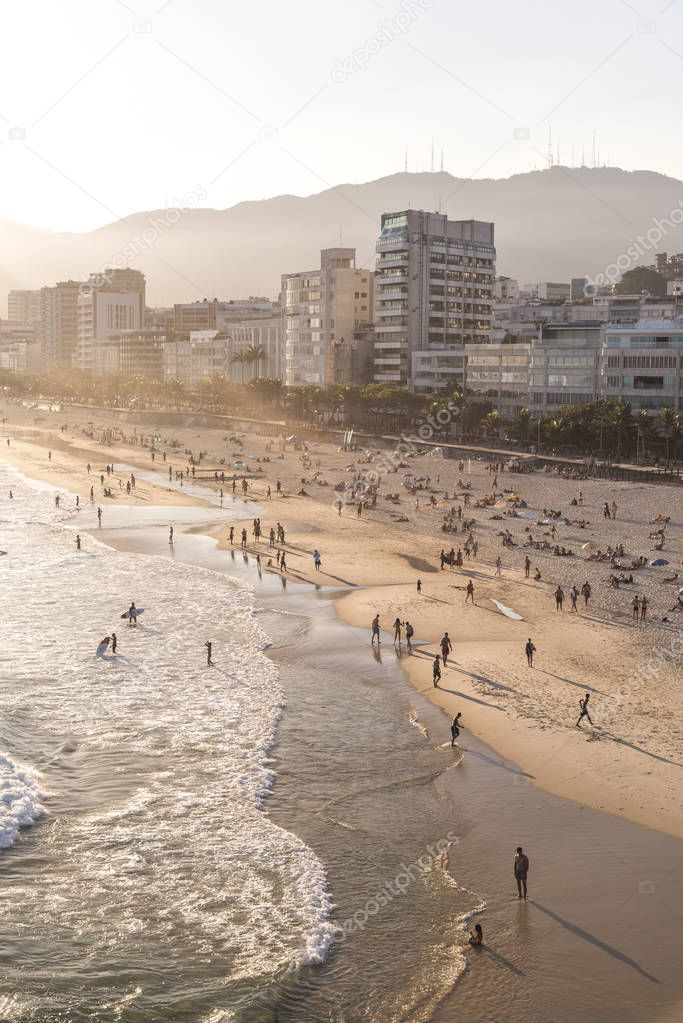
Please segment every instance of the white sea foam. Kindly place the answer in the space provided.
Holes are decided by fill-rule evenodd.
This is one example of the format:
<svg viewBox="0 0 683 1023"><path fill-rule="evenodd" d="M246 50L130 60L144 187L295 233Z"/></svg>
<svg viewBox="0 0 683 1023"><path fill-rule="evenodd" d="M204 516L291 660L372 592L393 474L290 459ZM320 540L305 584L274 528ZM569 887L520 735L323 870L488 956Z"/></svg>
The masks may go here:
<svg viewBox="0 0 683 1023"><path fill-rule="evenodd" d="M215 573L160 558L118 554L84 534L82 551L76 549L72 525L81 523L67 494L57 510L51 487L30 485L9 468L0 466L0 546L8 551L0 566L4 603L0 627L4 661L3 700L10 721L13 710L28 715L41 735L75 736L86 784L104 795L90 800L83 812L56 814L45 839L50 860L41 886L27 892L21 906L22 923L46 939L60 927L83 936L95 956L143 933L173 960L182 930L184 956L220 951L231 965L228 980L267 974L295 964L322 962L333 938L325 869L302 840L273 824L261 807L275 780L270 755L284 703L277 667L261 652L268 641L254 614L252 593ZM9 788L17 797L5 803L19 826L36 819L42 805L38 783L29 771L18 770ZM117 656L94 657L97 644L114 629L118 634ZM132 600L147 610L135 629L119 618ZM212 639L215 669L206 668L205 639Z"/></svg>
<svg viewBox="0 0 683 1023"><path fill-rule="evenodd" d="M42 815L44 797L37 774L27 769L22 768L8 755L0 754L0 848L8 848L13 844L21 828L29 826Z"/></svg>

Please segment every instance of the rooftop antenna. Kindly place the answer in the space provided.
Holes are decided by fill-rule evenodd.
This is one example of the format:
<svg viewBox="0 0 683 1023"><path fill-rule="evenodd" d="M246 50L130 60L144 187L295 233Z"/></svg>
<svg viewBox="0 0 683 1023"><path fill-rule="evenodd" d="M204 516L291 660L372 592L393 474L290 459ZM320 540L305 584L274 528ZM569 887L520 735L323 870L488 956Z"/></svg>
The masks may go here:
<svg viewBox="0 0 683 1023"><path fill-rule="evenodd" d="M557 147L557 154L556 161L557 165L561 165L560 149L560 145L558 140Z"/></svg>
<svg viewBox="0 0 683 1023"><path fill-rule="evenodd" d="M405 156L405 163L404 168L406 174L408 171L408 152L406 149Z"/></svg>
<svg viewBox="0 0 683 1023"><path fill-rule="evenodd" d="M583 145L582 144L581 153L581 167L585 167L585 149Z"/></svg>
<svg viewBox="0 0 683 1023"><path fill-rule="evenodd" d="M444 151L442 147L441 152L440 170L443 174L444 168Z"/></svg>
<svg viewBox="0 0 683 1023"><path fill-rule="evenodd" d="M549 125L548 136L547 168L552 168L553 164L552 134L552 129Z"/></svg>
<svg viewBox="0 0 683 1023"><path fill-rule="evenodd" d="M594 129L593 134L592 160L592 166L594 170L596 166L596 132Z"/></svg>
<svg viewBox="0 0 683 1023"><path fill-rule="evenodd" d="M430 168L432 174L434 171L434 142L432 138L431 149L431 163Z"/></svg>

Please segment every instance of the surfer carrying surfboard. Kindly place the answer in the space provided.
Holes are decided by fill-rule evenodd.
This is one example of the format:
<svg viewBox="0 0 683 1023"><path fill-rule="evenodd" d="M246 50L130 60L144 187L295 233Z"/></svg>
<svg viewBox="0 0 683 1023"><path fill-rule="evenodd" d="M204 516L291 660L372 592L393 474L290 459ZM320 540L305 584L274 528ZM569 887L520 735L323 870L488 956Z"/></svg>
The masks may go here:
<svg viewBox="0 0 683 1023"><path fill-rule="evenodd" d="M137 622L137 610L134 602L132 602L129 609L128 614L128 622L129 626L136 626Z"/></svg>

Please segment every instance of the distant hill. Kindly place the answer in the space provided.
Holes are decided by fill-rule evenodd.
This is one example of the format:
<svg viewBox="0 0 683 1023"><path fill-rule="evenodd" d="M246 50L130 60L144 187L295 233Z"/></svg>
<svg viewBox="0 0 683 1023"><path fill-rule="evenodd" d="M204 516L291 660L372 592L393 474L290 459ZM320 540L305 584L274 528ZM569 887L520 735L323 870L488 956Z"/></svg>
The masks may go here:
<svg viewBox="0 0 683 1023"><path fill-rule="evenodd" d="M108 263L132 244L134 251L127 263L144 271L148 280L148 302L159 305L205 297L277 296L281 273L317 267L319 249L340 244L356 247L359 265L373 265L375 241L381 213L411 207L445 211L455 219L475 218L495 221L499 272L518 278L523 283L541 280L567 281L571 277L597 273L627 250L633 239L652 228L655 219L667 219L683 200L683 181L647 171L626 172L615 168L579 169L559 167L500 179L458 179L446 173L401 173L363 184L343 184L307 197L287 196L242 203L225 210L195 209L181 213L173 227L167 223L178 215L162 210L139 213L85 234L55 233L25 226L0 218L0 309L4 310L9 288L36 288L71 276L77 278ZM683 229L675 227L648 249L640 262L654 262L654 251L683 252ZM147 229L148 245L133 240Z"/></svg>

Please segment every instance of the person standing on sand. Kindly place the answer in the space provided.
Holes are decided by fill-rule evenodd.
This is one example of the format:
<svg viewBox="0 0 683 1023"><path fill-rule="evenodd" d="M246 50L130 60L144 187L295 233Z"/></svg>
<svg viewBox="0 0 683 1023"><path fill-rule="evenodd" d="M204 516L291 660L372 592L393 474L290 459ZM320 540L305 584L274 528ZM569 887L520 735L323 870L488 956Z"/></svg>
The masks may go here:
<svg viewBox="0 0 683 1023"><path fill-rule="evenodd" d="M169 545L173 545L174 541L174 527L171 525L169 528Z"/></svg>
<svg viewBox="0 0 683 1023"><path fill-rule="evenodd" d="M448 632L445 632L440 643L441 651L444 667L447 666L448 657L452 650L452 644Z"/></svg>
<svg viewBox="0 0 683 1023"><path fill-rule="evenodd" d="M460 729L461 725L460 720L461 716L461 712L458 712L454 717L451 724L451 733L452 739L451 744L452 748L460 734Z"/></svg>
<svg viewBox="0 0 683 1023"><path fill-rule="evenodd" d="M496 568L495 575L499 577L501 576L502 570L502 561L499 555L496 560Z"/></svg>
<svg viewBox="0 0 683 1023"><path fill-rule="evenodd" d="M412 638L414 634L414 628L410 622L406 620L405 624L407 647L409 652L412 652Z"/></svg>
<svg viewBox="0 0 683 1023"><path fill-rule="evenodd" d="M559 584L555 592L556 607L556 611L562 611L563 607L564 594L562 589Z"/></svg>
<svg viewBox="0 0 683 1023"><path fill-rule="evenodd" d="M529 578L531 565L531 561L527 554L525 558L525 578Z"/></svg>
<svg viewBox="0 0 683 1023"><path fill-rule="evenodd" d="M212 641L206 641L204 645L207 651L207 666L213 666L212 657Z"/></svg>
<svg viewBox="0 0 683 1023"><path fill-rule="evenodd" d="M440 658L437 654L434 659L433 666L433 683L434 687L438 687L442 676L441 677Z"/></svg>
<svg viewBox="0 0 683 1023"><path fill-rule="evenodd" d="M321 567L321 555L319 551L315 548L313 555L314 564L316 572L319 572Z"/></svg>
<svg viewBox="0 0 683 1023"><path fill-rule="evenodd" d="M468 582L466 589L466 595L465 604L471 599L472 604L475 605L474 594L474 585L471 579Z"/></svg>
<svg viewBox="0 0 683 1023"><path fill-rule="evenodd" d="M394 624L394 644L395 647L398 642L399 650L401 645L401 635L402 625L401 621L399 617L396 617Z"/></svg>
<svg viewBox="0 0 683 1023"><path fill-rule="evenodd" d="M99 505L97 509L98 525L101 526L102 518L102 509Z"/></svg>
<svg viewBox="0 0 683 1023"><path fill-rule="evenodd" d="M584 597L585 605L586 609L588 606L590 597L592 592L591 587L588 581L586 580L581 588L581 592Z"/></svg>
<svg viewBox="0 0 683 1023"><path fill-rule="evenodd" d="M577 601L579 594L578 588L574 585L570 588L571 610L578 613L577 605Z"/></svg>
<svg viewBox="0 0 683 1023"><path fill-rule="evenodd" d="M575 726L579 727L582 720L585 716L587 718L590 725L594 726L589 713L588 704L591 696L587 693L584 698L580 699L579 703L580 707L580 715Z"/></svg>
<svg viewBox="0 0 683 1023"><path fill-rule="evenodd" d="M372 636L371 643L374 644L376 638L379 646L380 642L380 618L378 613L372 621Z"/></svg>
<svg viewBox="0 0 683 1023"><path fill-rule="evenodd" d="M525 651L527 658L528 666L533 668L533 659L536 649L530 637L528 640L525 646Z"/></svg>
<svg viewBox="0 0 683 1023"><path fill-rule="evenodd" d="M616 521L618 507L615 501L613 501L611 507L612 519Z"/></svg>
<svg viewBox="0 0 683 1023"><path fill-rule="evenodd" d="M637 625L639 623L640 615L640 604L639 599L637 594L633 597L632 606L632 617L633 623Z"/></svg>
<svg viewBox="0 0 683 1023"><path fill-rule="evenodd" d="M229 529L229 541L231 545L233 544L234 540L234 526L230 526Z"/></svg>
<svg viewBox="0 0 683 1023"><path fill-rule="evenodd" d="M518 892L518 898L526 901L527 897L527 877L530 864L528 857L524 853L522 847L517 847L514 862L514 876L517 884Z"/></svg>
<svg viewBox="0 0 683 1023"><path fill-rule="evenodd" d="M421 579L418 578L416 582L416 590L418 594L420 594L422 590L422 584Z"/></svg>
<svg viewBox="0 0 683 1023"><path fill-rule="evenodd" d="M645 621L647 612L648 603L647 599L644 594L641 599L641 610L640 617L641 621Z"/></svg>
<svg viewBox="0 0 683 1023"><path fill-rule="evenodd" d="M79 534L77 534L75 539L77 550L81 551L81 539Z"/></svg>

